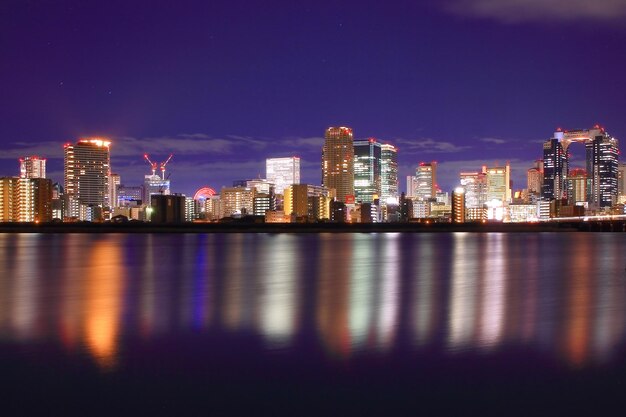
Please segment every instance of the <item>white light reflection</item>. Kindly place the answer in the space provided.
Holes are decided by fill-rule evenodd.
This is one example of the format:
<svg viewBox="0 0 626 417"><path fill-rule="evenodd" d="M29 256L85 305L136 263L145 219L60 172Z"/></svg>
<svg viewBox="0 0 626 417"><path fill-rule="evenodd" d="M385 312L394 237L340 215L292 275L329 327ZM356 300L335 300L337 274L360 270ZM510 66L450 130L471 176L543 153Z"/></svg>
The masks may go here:
<svg viewBox="0 0 626 417"><path fill-rule="evenodd" d="M415 309L414 316L416 317L414 322L415 330L415 342L417 346L421 346L425 345L430 341L433 331L435 319L435 310L437 295L437 286L434 265L436 261L434 257L433 247L435 244L433 241L433 235L429 234L418 235L419 240L418 251L414 257L417 268L415 280Z"/></svg>
<svg viewBox="0 0 626 417"><path fill-rule="evenodd" d="M499 343L502 336L505 309L504 302L506 282L505 276L506 270L506 256L505 245L503 241L503 234L499 233L489 233L485 235L487 240L485 262L486 267L483 276L483 300L482 304L481 329L479 344L482 348L489 349L493 348Z"/></svg>
<svg viewBox="0 0 626 417"><path fill-rule="evenodd" d="M397 327L399 274L398 275L399 253L399 233L389 233L384 235L384 245L382 259L382 268L379 294L381 294L380 307L379 314L377 318L378 348L384 351L389 349L393 341Z"/></svg>
<svg viewBox="0 0 626 417"><path fill-rule="evenodd" d="M260 323L261 331L271 347L280 348L289 346L293 336L296 321L297 301L297 279L296 266L300 262L296 236L284 234L264 237L272 242L264 242L262 247L268 250L261 257L263 262L259 267L259 273L261 277L260 306L261 312Z"/></svg>
<svg viewBox="0 0 626 417"><path fill-rule="evenodd" d="M363 347L366 343L369 331L371 331L373 308L372 310L373 298L373 288L375 272L374 267L376 260L376 254L373 246L380 235L354 235L354 250L352 253L350 283L350 303L349 326L352 344L357 349Z"/></svg>
<svg viewBox="0 0 626 417"><path fill-rule="evenodd" d="M36 312L38 307L37 297L38 289L36 264L38 247L36 241L39 237L37 235L23 234L18 234L17 237L15 257L15 270L11 277L14 284L12 294L12 303L13 309L11 313L12 321L11 326L14 330L18 339L29 339L35 337Z"/></svg>
<svg viewBox="0 0 626 417"><path fill-rule="evenodd" d="M243 251L245 243L244 241L245 235L237 233L228 235L228 237L231 242L226 251L226 258L224 261L224 276L221 278L224 279L224 305L223 320L225 327L234 330L238 329L242 324L243 318L243 286L242 265L244 261L244 256Z"/></svg>
<svg viewBox="0 0 626 417"><path fill-rule="evenodd" d="M453 233L454 240L452 274L450 296L450 306L448 344L453 350L461 349L471 344L475 334L477 323L476 303L478 290L478 258L479 254L476 245L477 236L471 236L466 233Z"/></svg>

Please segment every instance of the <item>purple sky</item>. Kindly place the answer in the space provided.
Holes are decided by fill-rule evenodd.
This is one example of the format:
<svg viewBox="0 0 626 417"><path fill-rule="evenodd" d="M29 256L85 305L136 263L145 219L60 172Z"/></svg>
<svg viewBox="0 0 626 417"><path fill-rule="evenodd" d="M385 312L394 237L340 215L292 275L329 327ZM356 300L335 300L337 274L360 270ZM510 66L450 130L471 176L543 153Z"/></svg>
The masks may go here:
<svg viewBox="0 0 626 417"><path fill-rule="evenodd" d="M0 8L0 175L18 174L18 156L32 154L48 157L49 177L62 181L62 144L82 136L103 135L112 139L112 166L126 185L138 185L150 168L141 157L146 152L159 161L174 153L170 168L173 191L191 194L203 184L218 189L236 180L264 175L264 158L297 155L302 157L303 181L319 184L322 135L327 126L343 125L353 127L356 138L374 137L399 146L400 186L420 161L439 160L439 184L448 191L457 183L459 171L511 160L515 188L525 188L525 171L541 153L541 143L557 128L588 128L598 122L619 139L626 135L626 0L515 0L349 1L93 1L40 1L2 0ZM584 151L573 146L575 158Z"/></svg>

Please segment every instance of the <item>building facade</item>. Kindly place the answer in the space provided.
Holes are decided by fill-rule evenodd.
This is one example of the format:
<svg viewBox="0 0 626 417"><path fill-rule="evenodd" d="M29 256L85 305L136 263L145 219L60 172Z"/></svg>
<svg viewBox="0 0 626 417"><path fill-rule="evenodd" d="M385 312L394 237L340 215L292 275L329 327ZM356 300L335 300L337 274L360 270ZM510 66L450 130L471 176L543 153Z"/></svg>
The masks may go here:
<svg viewBox="0 0 626 417"><path fill-rule="evenodd" d="M354 198L354 159L353 132L351 128L345 127L329 127L325 133L325 140L322 155L322 183L325 187L335 189L337 199L341 202L351 202Z"/></svg>
<svg viewBox="0 0 626 417"><path fill-rule="evenodd" d="M387 202L392 200L397 201L399 196L398 181L398 154L397 149L394 145L388 144L381 144L381 180L380 199L382 204L386 204Z"/></svg>
<svg viewBox="0 0 626 417"><path fill-rule="evenodd" d="M375 198L380 198L381 192L381 168L382 150L381 145L374 137L367 140L354 141L354 185L355 201L361 203L369 203L373 202Z"/></svg>
<svg viewBox="0 0 626 417"><path fill-rule="evenodd" d="M20 165L20 178L46 178L46 159L36 156L27 156L19 159Z"/></svg>
<svg viewBox="0 0 626 417"><path fill-rule="evenodd" d="M74 202L68 209L70 217L79 217L79 213L71 209L81 205L101 207L109 207L110 190L109 186L110 174L110 141L94 137L93 139L81 139L75 144L65 144L64 149L64 188L66 197Z"/></svg>
<svg viewBox="0 0 626 417"><path fill-rule="evenodd" d="M609 208L617 203L619 188L619 146L618 141L607 133L604 128L597 125L590 129L568 130L564 131L559 129L554 133L554 137L544 142L544 182L542 190L542 197L546 200L571 200L568 196L568 185L567 181L570 174L568 147L574 143L581 143L585 145L587 183L586 196L586 201L589 207L596 208Z"/></svg>
<svg viewBox="0 0 626 417"><path fill-rule="evenodd" d="M437 187L436 176L437 178L437 162L434 161L429 163L421 162L416 169L416 189L415 194L411 197L416 197L417 199L426 200L435 198Z"/></svg>
<svg viewBox="0 0 626 417"><path fill-rule="evenodd" d="M266 180L274 184L276 194L283 194L284 189L291 184L300 184L300 157L270 158L266 159Z"/></svg>

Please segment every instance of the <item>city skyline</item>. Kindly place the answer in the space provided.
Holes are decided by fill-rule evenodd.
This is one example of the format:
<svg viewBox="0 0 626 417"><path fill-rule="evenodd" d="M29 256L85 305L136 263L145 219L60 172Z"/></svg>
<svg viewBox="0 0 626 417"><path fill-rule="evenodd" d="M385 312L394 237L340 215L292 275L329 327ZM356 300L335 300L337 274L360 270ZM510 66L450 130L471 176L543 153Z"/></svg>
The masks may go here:
<svg viewBox="0 0 626 417"><path fill-rule="evenodd" d="M319 154L326 126L352 126L357 141L371 137L398 146L399 179L411 174L420 161L439 161L440 187L451 191L458 181L458 172L475 170L480 164L501 165L510 159L514 188L524 188L527 167L542 156L540 146L557 127L576 129L601 124L619 139L626 130L623 99L626 83L621 70L626 60L622 52L626 39L625 9L619 2L599 1L587 8L582 2L560 3L501 1L496 5L482 1L452 1L399 2L389 5L370 2L291 4L273 7L216 2L189 2L187 7L150 7L147 2L92 4L70 0L46 4L6 3L0 16L0 38L13 40L0 45L4 65L0 65L0 76L7 82L0 103L0 174L15 175L15 160L25 154L46 157L48 175L59 182L62 170L62 151L57 144L83 137L106 136L112 140L112 168L130 186L127 179L143 177L148 171L141 157L145 152L161 160L173 152L177 157L170 165L172 188L189 195L204 185L219 189L242 175L255 178L264 171L263 160L269 157L301 156L302 182L319 184Z"/></svg>

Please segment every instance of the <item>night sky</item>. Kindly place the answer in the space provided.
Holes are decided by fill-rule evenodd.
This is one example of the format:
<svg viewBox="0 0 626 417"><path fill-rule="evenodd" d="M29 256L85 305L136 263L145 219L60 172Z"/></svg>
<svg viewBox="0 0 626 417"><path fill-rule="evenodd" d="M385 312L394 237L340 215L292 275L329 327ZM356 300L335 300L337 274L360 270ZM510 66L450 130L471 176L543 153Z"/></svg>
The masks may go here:
<svg viewBox="0 0 626 417"><path fill-rule="evenodd" d="M150 168L141 157L146 151L157 161L175 153L169 165L173 191L191 194L203 184L218 189L234 180L264 176L265 157L300 155L303 167L303 182L319 183L323 131L329 126L351 126L357 139L372 137L399 146L400 186L420 161L439 160L439 186L448 191L457 183L459 171L512 161L514 188L525 188L525 172L542 153L541 143L557 128L589 128L598 123L619 139L626 136L626 0L548 0L318 1L42 1L4 0L0 4L0 176L18 175L18 156L37 154L48 158L49 177L62 182L62 144L84 136L103 135L112 139L112 167L126 185L139 185ZM574 165L581 165L582 145L573 145Z"/></svg>

